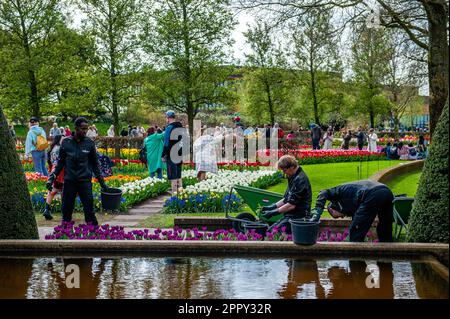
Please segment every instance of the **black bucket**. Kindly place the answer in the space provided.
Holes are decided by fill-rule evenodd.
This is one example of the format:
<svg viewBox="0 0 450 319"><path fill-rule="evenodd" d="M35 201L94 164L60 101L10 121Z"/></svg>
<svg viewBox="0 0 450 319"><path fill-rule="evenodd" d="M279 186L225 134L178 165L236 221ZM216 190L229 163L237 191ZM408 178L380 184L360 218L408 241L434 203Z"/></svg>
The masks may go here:
<svg viewBox="0 0 450 319"><path fill-rule="evenodd" d="M122 194L121 190L117 188L109 188L107 192L102 191L101 189L101 201L103 210L112 210L110 211L118 210L120 206Z"/></svg>
<svg viewBox="0 0 450 319"><path fill-rule="evenodd" d="M250 223L245 223L243 226L246 232L250 232L253 230L258 234L263 236L264 238L266 235L266 233L268 229L268 225L264 223L252 222Z"/></svg>
<svg viewBox="0 0 450 319"><path fill-rule="evenodd" d="M319 226L320 222L312 222L300 219L291 219L289 221L291 225L293 241L295 244L304 245L312 245L316 243L318 234Z"/></svg>

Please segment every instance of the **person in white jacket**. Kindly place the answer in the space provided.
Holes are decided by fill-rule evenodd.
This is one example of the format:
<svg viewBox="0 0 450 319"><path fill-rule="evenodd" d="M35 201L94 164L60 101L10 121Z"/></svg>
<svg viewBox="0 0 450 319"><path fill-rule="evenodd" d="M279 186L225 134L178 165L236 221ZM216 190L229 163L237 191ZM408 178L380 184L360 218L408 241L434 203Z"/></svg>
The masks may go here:
<svg viewBox="0 0 450 319"><path fill-rule="evenodd" d="M378 138L376 133L375 133L373 128L372 127L369 131L368 140L368 151L375 152L377 151L377 144Z"/></svg>
<svg viewBox="0 0 450 319"><path fill-rule="evenodd" d="M110 137L115 137L114 125L111 125L107 132L107 136Z"/></svg>
<svg viewBox="0 0 450 319"><path fill-rule="evenodd" d="M332 149L333 139L333 130L330 126L325 134L323 138L324 142L324 149Z"/></svg>

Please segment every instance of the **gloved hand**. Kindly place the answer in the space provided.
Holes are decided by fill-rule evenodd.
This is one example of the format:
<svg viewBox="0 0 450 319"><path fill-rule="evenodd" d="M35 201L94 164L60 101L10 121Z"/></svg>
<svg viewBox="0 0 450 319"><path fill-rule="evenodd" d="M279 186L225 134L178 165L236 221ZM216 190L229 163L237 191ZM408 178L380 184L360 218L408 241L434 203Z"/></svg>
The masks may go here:
<svg viewBox="0 0 450 319"><path fill-rule="evenodd" d="M51 174L48 178L48 179L45 185L47 189L47 190L52 191L53 189L53 185L54 181L56 178L55 174Z"/></svg>
<svg viewBox="0 0 450 319"><path fill-rule="evenodd" d="M272 210L277 209L277 207L276 203L271 205L265 206L264 205L261 209L261 212L264 212Z"/></svg>
<svg viewBox="0 0 450 319"><path fill-rule="evenodd" d="M308 221L313 222L318 222L320 219L322 212L318 210L315 208L310 212Z"/></svg>
<svg viewBox="0 0 450 319"><path fill-rule="evenodd" d="M279 211L277 207L276 209L264 211L261 215L263 217L267 219L271 219L270 218L279 214Z"/></svg>
<svg viewBox="0 0 450 319"><path fill-rule="evenodd" d="M103 177L99 177L98 180L98 181L100 185L102 190L106 192L106 190L107 192L109 188L106 184Z"/></svg>

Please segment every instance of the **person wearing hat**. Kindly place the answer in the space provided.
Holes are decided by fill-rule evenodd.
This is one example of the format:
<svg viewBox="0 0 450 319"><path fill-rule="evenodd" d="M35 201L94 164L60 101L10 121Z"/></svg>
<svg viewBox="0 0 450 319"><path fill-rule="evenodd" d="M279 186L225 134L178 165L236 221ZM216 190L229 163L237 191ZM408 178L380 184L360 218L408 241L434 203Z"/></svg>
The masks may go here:
<svg viewBox="0 0 450 319"><path fill-rule="evenodd" d="M311 134L312 146L313 150L317 150L320 149L320 141L322 137L322 130L320 126L314 123L310 125L311 129Z"/></svg>
<svg viewBox="0 0 450 319"><path fill-rule="evenodd" d="M297 219L307 217L311 209L312 195L311 185L308 177L301 167L299 165L296 158L290 155L283 155L278 161L277 166L288 178L288 187L283 198L278 202L271 205L262 207L262 215L268 219L279 214L283 214L283 217L268 229L272 229L275 227L286 227L286 232L290 234L291 230L289 219Z"/></svg>
<svg viewBox="0 0 450 319"><path fill-rule="evenodd" d="M355 242L363 242L376 216L378 216L377 233L380 242L392 242L393 204L394 195L390 189L384 184L370 180L363 180L355 182L348 183L320 191L317 198L315 209L311 212L312 216L309 221L319 221L321 215L327 201L331 201L327 208L330 215L334 218L341 218L345 216L352 216L352 221L349 231L350 241Z"/></svg>
<svg viewBox="0 0 450 319"><path fill-rule="evenodd" d="M46 186L50 191L56 178L64 168L64 184L62 196L62 213L63 221L67 222L71 222L77 193L82 203L86 223L90 223L93 225L99 225L94 212L92 185L92 180L93 174L97 179L103 191L107 191L109 189L105 182L100 169L95 145L94 141L86 136L89 126L87 119L81 116L75 120L75 135L65 138L61 144L59 152L59 158L56 167L48 179Z"/></svg>
<svg viewBox="0 0 450 319"><path fill-rule="evenodd" d="M179 129L183 128L182 124L175 119L175 112L171 110L166 112L166 116L167 126L164 132L164 144L162 158L163 161L166 162L167 168L167 178L171 181L172 189L172 193L178 192L182 186L181 171L182 173L182 149L180 144L177 153L171 152L174 146L181 142L183 132L180 132Z"/></svg>
<svg viewBox="0 0 450 319"><path fill-rule="evenodd" d="M144 140L144 144L146 151L147 165L150 177L154 177L156 172L158 178L162 180L162 171L163 167L162 156L164 145L164 134L159 130L156 131L154 126L147 129L147 136Z"/></svg>
<svg viewBox="0 0 450 319"><path fill-rule="evenodd" d="M37 117L31 117L29 121L29 130L27 134L25 145L25 156L28 157L31 155L33 162L35 172L42 174L44 176L48 176L48 172L46 166L46 150L37 150L37 142L38 136L43 136L46 140L46 134L44 129L39 126L39 121Z"/></svg>

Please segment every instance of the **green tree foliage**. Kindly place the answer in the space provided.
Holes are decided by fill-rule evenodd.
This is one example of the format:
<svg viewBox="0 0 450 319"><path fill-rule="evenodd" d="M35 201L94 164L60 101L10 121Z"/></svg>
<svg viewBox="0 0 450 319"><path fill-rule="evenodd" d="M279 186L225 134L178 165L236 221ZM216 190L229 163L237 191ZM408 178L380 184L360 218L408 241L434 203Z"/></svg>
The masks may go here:
<svg viewBox="0 0 450 319"><path fill-rule="evenodd" d="M247 69L244 78L243 97L244 113L252 119L253 124L260 124L266 122L273 124L280 119L280 115L285 115L285 111L293 105L292 96L292 88L285 67L286 63L279 47L275 41L269 25L265 23L257 23L254 27L249 29L244 35L253 52L246 56Z"/></svg>
<svg viewBox="0 0 450 319"><path fill-rule="evenodd" d="M429 148L429 157L426 159L420 180L409 222L409 240L416 242L425 242L448 243L449 237L449 182L448 178L449 170L448 164L449 154L449 107L447 102L437 126L434 132L431 146Z"/></svg>
<svg viewBox="0 0 450 319"><path fill-rule="evenodd" d="M2 164L0 167L0 239L38 239L38 231L25 178L18 154L17 154L14 141L11 136L6 119L0 105L0 143L2 147L0 154L0 160Z"/></svg>
<svg viewBox="0 0 450 319"><path fill-rule="evenodd" d="M192 135L194 118L203 107L216 107L220 108L234 103L233 91L227 87L227 81L235 69L225 66L227 62L226 50L233 45L230 36L234 23L228 0L157 0L153 14L154 22L148 24L146 37L144 41L144 49L154 60L158 68L149 73L149 81L146 90L149 103L159 108L171 109L187 115L190 133Z"/></svg>
<svg viewBox="0 0 450 319"><path fill-rule="evenodd" d="M292 54L294 66L293 73L303 90L302 96L305 105L313 111L313 119L315 123L320 124L322 123L324 115L336 109L336 102L339 102L339 85L342 81L342 67L338 52L338 33L331 22L332 14L331 10L312 8L314 9L306 10L299 15L294 22L289 25L289 30L292 46Z"/></svg>
<svg viewBox="0 0 450 319"><path fill-rule="evenodd" d="M87 17L82 26L92 35L96 43L96 52L100 67L94 72L93 90L101 94L98 99L102 106L112 113L114 126L118 137L120 123L119 117L120 111L126 109L130 99L135 93L131 87L136 84L134 75L139 69L139 36L142 29L143 13L146 8L143 3L136 0L77 0L79 7Z"/></svg>
<svg viewBox="0 0 450 319"><path fill-rule="evenodd" d="M375 127L375 119L377 115L385 113L389 110L389 102L386 96L382 95L382 85L389 71L389 61L390 53L388 43L390 34L383 28L370 28L365 24L354 26L352 50L352 70L354 74L355 83L358 88L354 109L356 114L369 114L370 127Z"/></svg>
<svg viewBox="0 0 450 319"><path fill-rule="evenodd" d="M38 0L34 1L18 0L0 2L0 63L0 85L2 102L7 109L20 110L21 113L30 114L37 116L41 116L41 109L40 104L47 95L43 87L46 80L45 76L47 65L52 63L48 58L51 35L55 30L62 18L59 12L59 0Z"/></svg>

